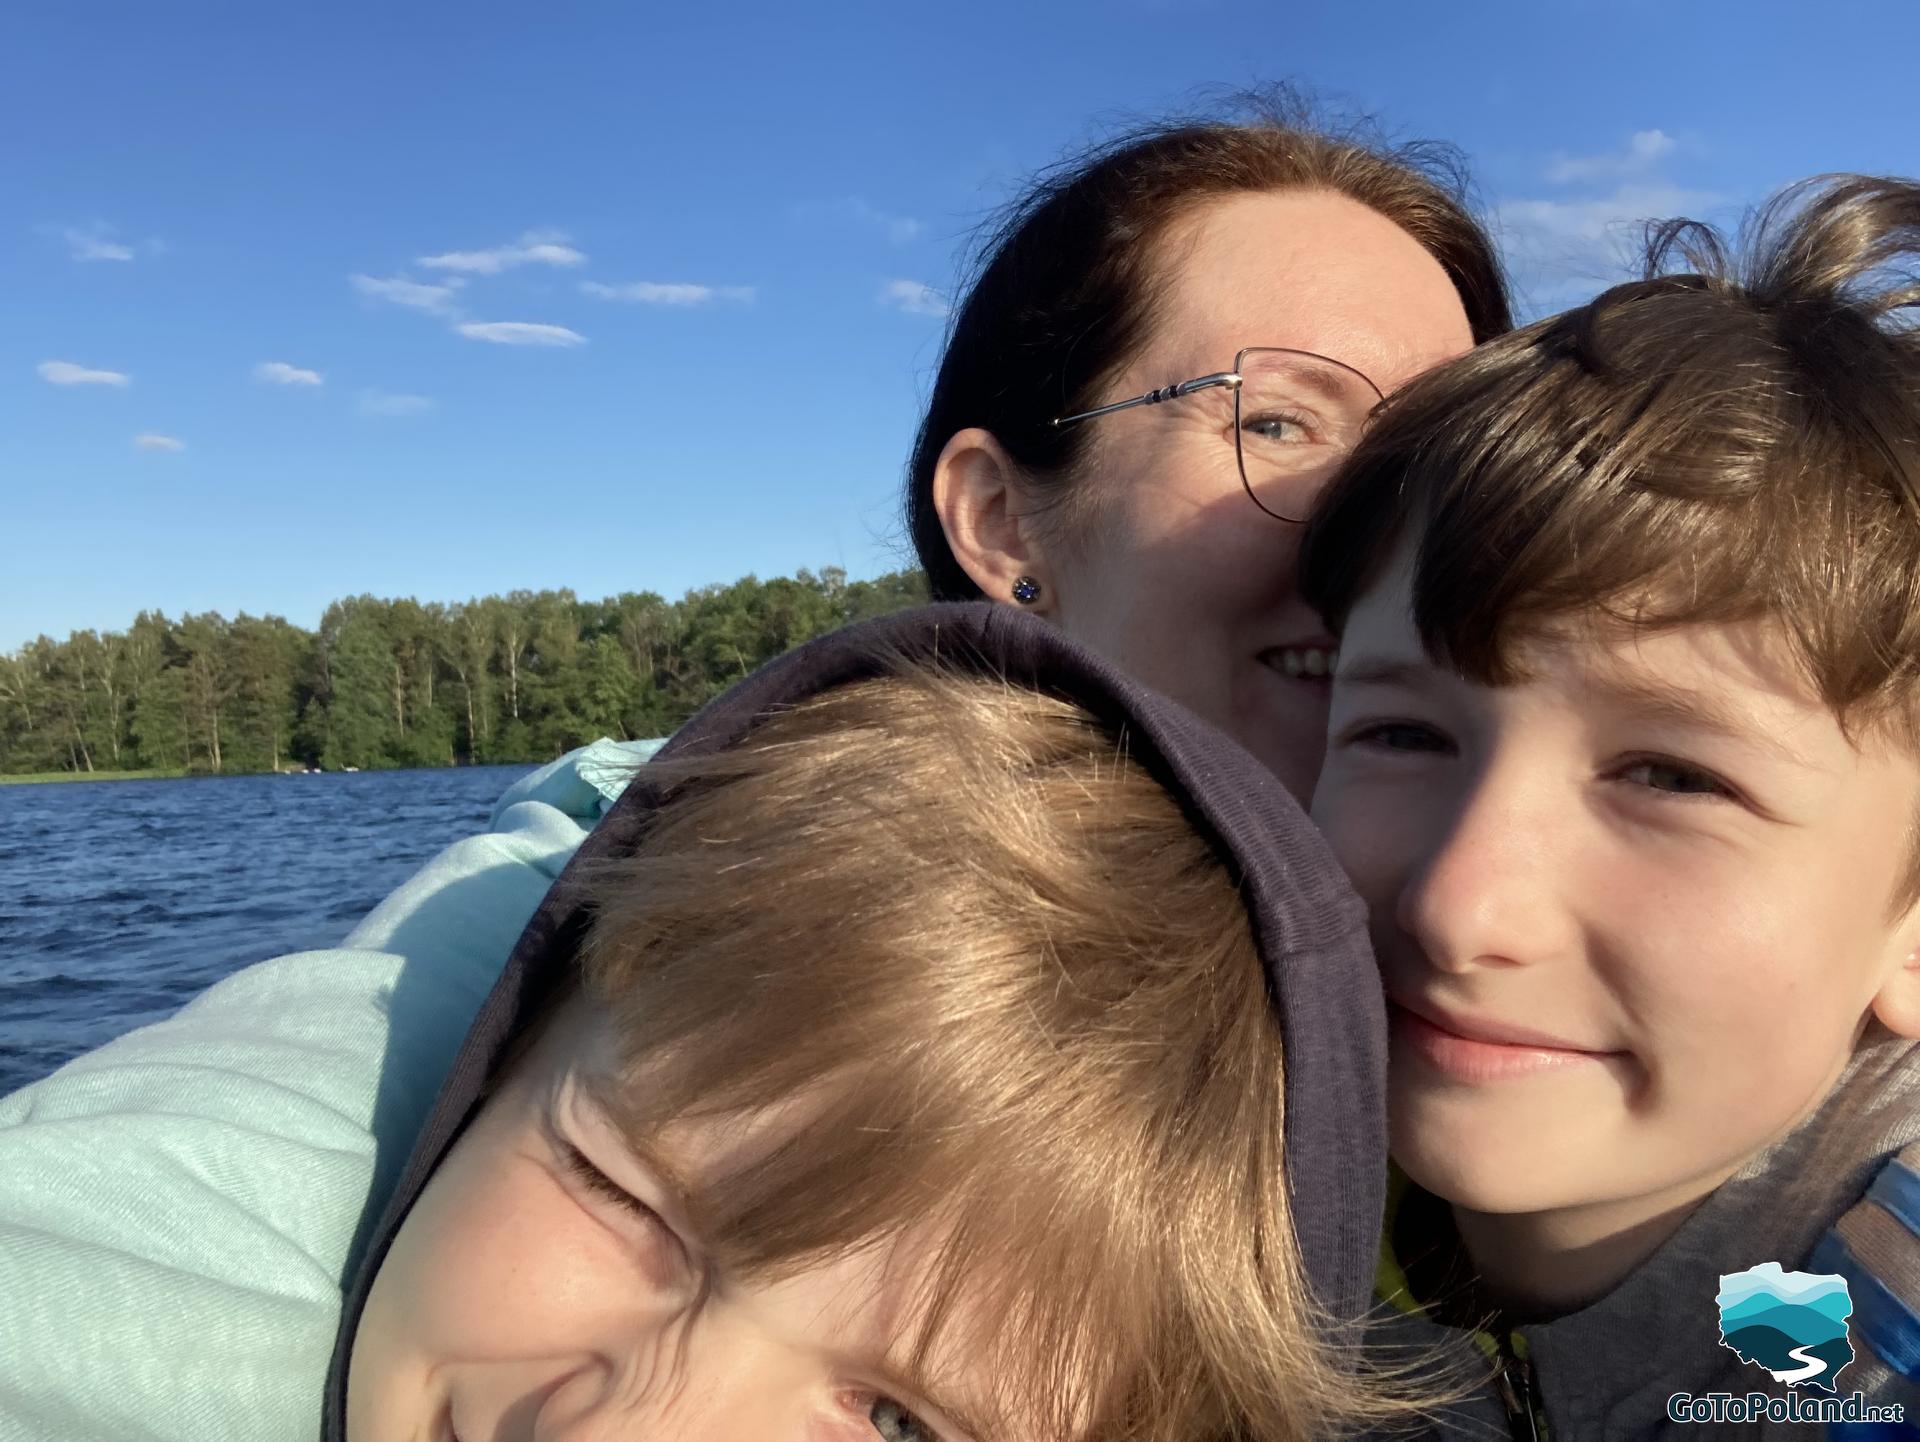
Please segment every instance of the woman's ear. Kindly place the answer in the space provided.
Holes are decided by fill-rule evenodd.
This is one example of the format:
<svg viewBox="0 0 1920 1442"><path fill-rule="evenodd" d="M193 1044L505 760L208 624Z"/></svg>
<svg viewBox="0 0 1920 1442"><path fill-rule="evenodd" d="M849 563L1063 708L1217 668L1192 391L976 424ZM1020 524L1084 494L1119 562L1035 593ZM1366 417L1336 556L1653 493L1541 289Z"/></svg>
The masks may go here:
<svg viewBox="0 0 1920 1442"><path fill-rule="evenodd" d="M1038 595L1027 608L1044 614L1051 609L1052 588L1032 517L1023 505L1016 464L990 431L977 427L960 430L949 439L937 460L932 480L932 500L954 558L987 598L1004 603L1015 599L1015 584L1025 578L1038 583Z"/></svg>

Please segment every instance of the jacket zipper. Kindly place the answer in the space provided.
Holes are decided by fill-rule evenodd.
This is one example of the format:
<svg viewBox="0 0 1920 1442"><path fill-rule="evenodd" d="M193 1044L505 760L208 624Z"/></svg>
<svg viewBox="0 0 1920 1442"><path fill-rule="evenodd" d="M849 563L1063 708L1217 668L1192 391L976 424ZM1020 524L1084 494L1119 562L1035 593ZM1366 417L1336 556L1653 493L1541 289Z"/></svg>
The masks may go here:
<svg viewBox="0 0 1920 1442"><path fill-rule="evenodd" d="M1546 1432L1539 1416L1537 1387L1529 1359L1516 1348L1514 1334L1502 1330L1499 1339L1499 1367L1496 1377L1497 1390L1506 1411L1510 1436L1516 1442L1546 1442Z"/></svg>

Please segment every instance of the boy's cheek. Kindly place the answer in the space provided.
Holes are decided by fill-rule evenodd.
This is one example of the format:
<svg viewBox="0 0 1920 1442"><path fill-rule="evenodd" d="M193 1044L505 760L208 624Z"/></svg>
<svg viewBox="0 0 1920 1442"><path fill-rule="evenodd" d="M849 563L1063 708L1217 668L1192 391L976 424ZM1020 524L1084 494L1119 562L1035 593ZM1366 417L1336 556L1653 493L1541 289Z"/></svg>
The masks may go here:
<svg viewBox="0 0 1920 1442"><path fill-rule="evenodd" d="M1331 759L1312 800L1311 816L1358 892L1375 908L1394 893L1396 875L1404 870L1404 833L1410 799L1401 795L1399 811L1376 791L1357 784Z"/></svg>

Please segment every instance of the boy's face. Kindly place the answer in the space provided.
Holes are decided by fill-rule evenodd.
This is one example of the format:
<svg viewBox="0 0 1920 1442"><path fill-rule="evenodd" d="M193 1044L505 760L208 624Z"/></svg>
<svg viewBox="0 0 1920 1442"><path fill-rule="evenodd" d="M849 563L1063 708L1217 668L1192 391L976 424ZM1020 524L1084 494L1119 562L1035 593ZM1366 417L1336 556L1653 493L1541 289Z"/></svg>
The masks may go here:
<svg viewBox="0 0 1920 1442"><path fill-rule="evenodd" d="M545 1437L808 1438L818 1442L967 1442L966 1424L955 1414L983 1379L961 1359L934 1354L934 1383L899 1381L899 1351L917 1314L915 1292L926 1271L906 1250L827 1261L774 1282L731 1277L713 1268L688 1220L685 1193L778 1142L783 1131L776 1115L668 1126L649 1160L634 1149L595 1096L617 1089L612 1048L604 1025L576 1000L566 1009L462 1135L408 1216L376 1279L351 1355L347 1434L356 1442L427 1438L439 1442L508 1442Z"/></svg>
<svg viewBox="0 0 1920 1442"><path fill-rule="evenodd" d="M1628 1227L1702 1196L1816 1105L1842 1071L1869 1012L1908 1035L1916 1032L1913 919L1889 917L1920 810L1920 766L1891 747L1852 744L1762 627L1693 626L1606 643L1580 628L1522 653L1527 680L1494 690L1428 662L1409 616L1409 570L1403 558L1362 600L1346 628L1333 693L1329 751L1312 810L1367 902L1394 1026L1389 1091L1394 1156L1418 1184L1470 1211L1519 1214L1577 1208Z"/></svg>

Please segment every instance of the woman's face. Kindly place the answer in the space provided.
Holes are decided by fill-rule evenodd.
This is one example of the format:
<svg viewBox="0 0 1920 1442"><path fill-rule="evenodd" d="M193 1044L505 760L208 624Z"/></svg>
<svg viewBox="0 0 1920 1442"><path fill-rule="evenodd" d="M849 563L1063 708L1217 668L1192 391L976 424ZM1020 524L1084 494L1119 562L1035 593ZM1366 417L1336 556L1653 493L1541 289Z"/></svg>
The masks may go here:
<svg viewBox="0 0 1920 1442"><path fill-rule="evenodd" d="M1322 756L1334 642L1296 590L1300 528L1258 510L1242 486L1234 445L1232 395L1218 389L1093 420L1084 463L1091 522L1046 550L1043 609L1076 638L1226 730L1268 765L1303 800L1310 795ZM1314 352L1359 371L1384 393L1472 346L1471 328L1455 290L1437 261L1404 231L1372 210L1330 192L1248 194L1210 204L1173 228L1157 247L1168 284L1143 351L1098 400L1123 399L1172 382L1229 369L1241 348L1259 346ZM1308 499L1329 476L1303 478Z"/></svg>

